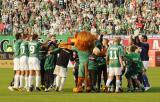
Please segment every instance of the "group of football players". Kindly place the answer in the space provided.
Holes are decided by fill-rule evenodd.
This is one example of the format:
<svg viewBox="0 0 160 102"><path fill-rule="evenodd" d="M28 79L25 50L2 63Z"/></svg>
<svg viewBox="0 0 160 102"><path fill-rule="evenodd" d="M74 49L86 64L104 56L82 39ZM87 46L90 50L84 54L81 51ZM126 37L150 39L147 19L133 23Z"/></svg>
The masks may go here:
<svg viewBox="0 0 160 102"><path fill-rule="evenodd" d="M59 46L54 35L49 37L50 40L45 41L47 42L41 43L38 41L39 37L35 34L31 35L19 33L15 35L16 40L14 44L14 77L12 82L8 89L12 91L17 90L25 90L29 92L33 91L34 89L37 91L41 91L43 90L47 92L52 90L54 87L56 91L62 91L67 75L68 69L67 67L70 60L75 62L74 64L73 73L74 71L75 86L77 86L78 79L78 75L79 61L77 52L73 50L70 46L64 47ZM95 42L95 46L90 53L88 64L88 77L90 80L90 92L101 92L102 83L101 82L101 78L105 79L104 80L104 91L108 93L109 92L122 92L122 75L124 74L126 78L128 83L128 87L127 92L140 91L146 91L151 88L146 75L146 70L148 67L149 56L148 55L149 45L147 42L147 36L143 35L134 37L130 36L129 39L129 44L127 47L122 45L120 37L115 37L110 41L102 35L100 35ZM34 86L34 78L35 80L35 89Z"/></svg>

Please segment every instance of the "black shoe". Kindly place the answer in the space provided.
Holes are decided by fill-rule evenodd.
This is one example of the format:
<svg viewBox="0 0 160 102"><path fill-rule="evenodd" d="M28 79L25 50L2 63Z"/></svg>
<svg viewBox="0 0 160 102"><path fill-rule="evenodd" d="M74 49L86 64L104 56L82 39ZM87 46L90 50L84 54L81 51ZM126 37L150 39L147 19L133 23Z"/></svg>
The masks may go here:
<svg viewBox="0 0 160 102"><path fill-rule="evenodd" d="M105 89L105 93L109 93L108 88L106 85Z"/></svg>
<svg viewBox="0 0 160 102"><path fill-rule="evenodd" d="M94 88L93 88L90 90L94 93L96 93L98 91Z"/></svg>
<svg viewBox="0 0 160 102"><path fill-rule="evenodd" d="M45 86L41 86L39 87L41 90L45 90Z"/></svg>
<svg viewBox="0 0 160 102"><path fill-rule="evenodd" d="M33 91L33 87L28 87L30 88L26 91L31 92Z"/></svg>
<svg viewBox="0 0 160 102"><path fill-rule="evenodd" d="M36 86L35 91L41 91L41 90L38 86L37 88Z"/></svg>
<svg viewBox="0 0 160 102"><path fill-rule="evenodd" d="M121 88L118 89L120 90L118 91L123 92L123 89Z"/></svg>
<svg viewBox="0 0 160 102"><path fill-rule="evenodd" d="M129 93L134 91L130 89L127 89L127 93L128 91Z"/></svg>
<svg viewBox="0 0 160 102"><path fill-rule="evenodd" d="M141 89L143 93L145 90L145 88L143 87Z"/></svg>
<svg viewBox="0 0 160 102"><path fill-rule="evenodd" d="M55 91L59 92L59 87L57 87L56 86Z"/></svg>

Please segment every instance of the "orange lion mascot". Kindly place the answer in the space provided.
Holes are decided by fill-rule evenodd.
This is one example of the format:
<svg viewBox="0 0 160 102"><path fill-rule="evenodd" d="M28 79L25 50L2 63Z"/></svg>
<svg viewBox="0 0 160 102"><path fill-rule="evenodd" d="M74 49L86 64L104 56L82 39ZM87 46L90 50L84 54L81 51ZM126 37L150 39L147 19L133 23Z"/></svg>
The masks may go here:
<svg viewBox="0 0 160 102"><path fill-rule="evenodd" d="M73 89L73 92L78 93L83 91L82 84L85 80L86 90L86 92L90 92L91 88L90 87L90 81L88 77L88 65L89 55L91 54L94 47L95 39L96 41L96 36L91 34L90 32L82 31L82 32L75 34L74 39L74 43L75 49L78 53L79 59L80 65L79 63L78 78L78 82L77 87Z"/></svg>

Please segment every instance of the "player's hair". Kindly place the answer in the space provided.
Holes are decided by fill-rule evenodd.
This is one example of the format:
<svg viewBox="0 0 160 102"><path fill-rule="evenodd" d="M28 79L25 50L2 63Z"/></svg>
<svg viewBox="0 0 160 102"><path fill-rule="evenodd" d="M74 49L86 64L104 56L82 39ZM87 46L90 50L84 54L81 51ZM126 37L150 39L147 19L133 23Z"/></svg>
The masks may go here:
<svg viewBox="0 0 160 102"><path fill-rule="evenodd" d="M26 39L29 35L30 34L23 34L23 39Z"/></svg>
<svg viewBox="0 0 160 102"><path fill-rule="evenodd" d="M118 43L119 45L121 41L121 37L117 37Z"/></svg>
<svg viewBox="0 0 160 102"><path fill-rule="evenodd" d="M38 36L37 34L33 34L32 36L32 40L34 40L39 37Z"/></svg>
<svg viewBox="0 0 160 102"><path fill-rule="evenodd" d="M93 52L94 53L100 53L100 49L98 47L94 47Z"/></svg>
<svg viewBox="0 0 160 102"><path fill-rule="evenodd" d="M134 45L132 45L132 47L131 45L129 49L130 51L131 52L136 52L134 51L138 48Z"/></svg>
<svg viewBox="0 0 160 102"><path fill-rule="evenodd" d="M16 40L19 40L21 37L21 33L17 33L15 36Z"/></svg>
<svg viewBox="0 0 160 102"><path fill-rule="evenodd" d="M51 35L51 37L56 37L56 35Z"/></svg>
<svg viewBox="0 0 160 102"><path fill-rule="evenodd" d="M142 35L142 36L145 40L146 42L148 39L146 35Z"/></svg>
<svg viewBox="0 0 160 102"><path fill-rule="evenodd" d="M117 37L115 37L113 41L113 43L119 44L119 38Z"/></svg>

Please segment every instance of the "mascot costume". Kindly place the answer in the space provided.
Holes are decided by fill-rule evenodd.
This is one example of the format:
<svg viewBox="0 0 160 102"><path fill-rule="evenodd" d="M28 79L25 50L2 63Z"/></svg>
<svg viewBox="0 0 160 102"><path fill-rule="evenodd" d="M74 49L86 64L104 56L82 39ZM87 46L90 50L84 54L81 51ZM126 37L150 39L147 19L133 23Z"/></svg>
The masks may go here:
<svg viewBox="0 0 160 102"><path fill-rule="evenodd" d="M82 32L75 34L74 39L72 40L74 43L75 48L74 48L78 53L80 65L79 63L78 77L78 81L77 86L76 88L73 88L73 92L78 93L82 92L83 91L82 84L84 82L85 82L86 88L86 92L90 92L91 90L90 85L90 81L88 75L89 77L88 72L88 65L89 55L91 54L94 47L95 39L96 41L96 36L91 34L90 32L82 31Z"/></svg>

